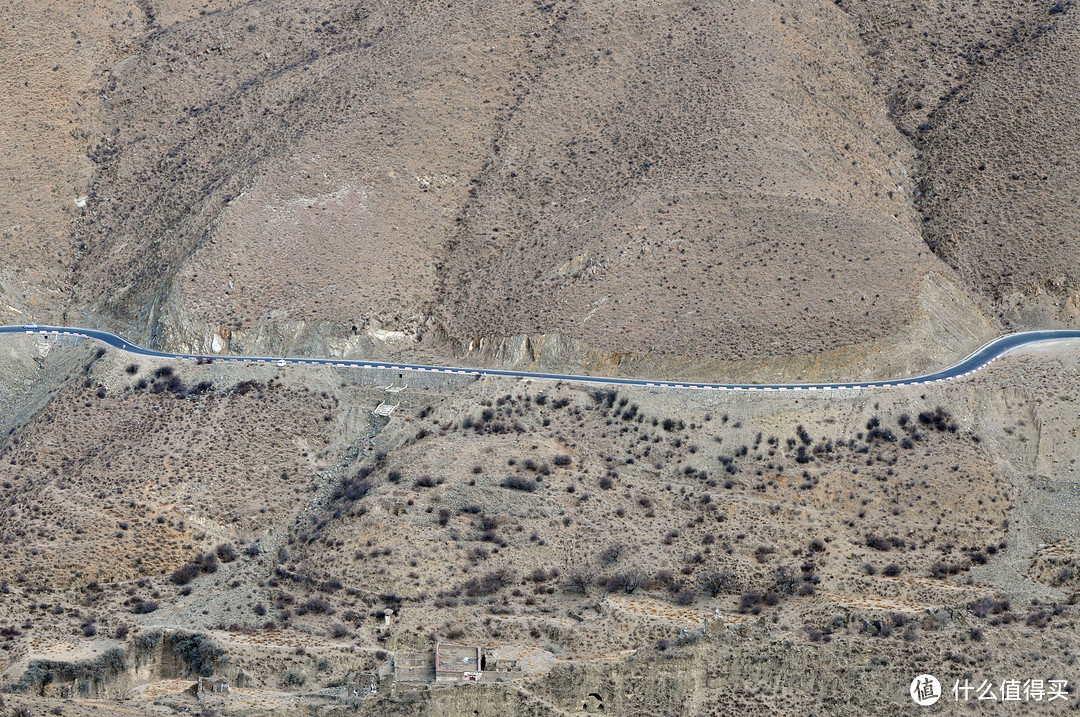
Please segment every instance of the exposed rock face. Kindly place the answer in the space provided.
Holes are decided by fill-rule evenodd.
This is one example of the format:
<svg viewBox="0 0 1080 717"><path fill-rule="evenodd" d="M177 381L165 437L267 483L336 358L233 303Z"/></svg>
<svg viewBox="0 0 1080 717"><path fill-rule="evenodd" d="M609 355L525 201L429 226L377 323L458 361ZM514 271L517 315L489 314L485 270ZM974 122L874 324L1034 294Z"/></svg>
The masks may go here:
<svg viewBox="0 0 1080 717"><path fill-rule="evenodd" d="M216 671L223 653L206 635L172 631L149 631L124 642L113 641L103 653L94 658L69 660L27 655L21 672L18 667L4 671L5 689L11 692L54 698L106 699L119 697L135 686L162 679L208 676Z"/></svg>

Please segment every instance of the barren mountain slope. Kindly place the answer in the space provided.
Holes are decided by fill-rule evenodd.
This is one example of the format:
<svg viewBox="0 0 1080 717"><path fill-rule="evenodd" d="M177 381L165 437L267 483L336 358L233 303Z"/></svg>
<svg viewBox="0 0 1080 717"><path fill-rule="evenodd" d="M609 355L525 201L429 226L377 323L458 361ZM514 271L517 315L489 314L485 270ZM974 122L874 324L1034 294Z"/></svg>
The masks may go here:
<svg viewBox="0 0 1080 717"><path fill-rule="evenodd" d="M98 153L101 164L79 231L87 247L78 264L78 306L135 335L182 342L208 326L230 332L316 323L345 336L367 327L421 334L434 325L456 339L542 333L577 338L608 352L655 352L740 358L801 353L883 337L911 319L925 273L944 268L925 250L914 222L906 169L911 153L873 95L857 38L842 11L814 0L787 9L774 4L715 6L550 3L520 9L496 1L424 7L298 7L279 1L209 15L162 30L117 68L107 98L117 132Z"/></svg>
<svg viewBox="0 0 1080 717"><path fill-rule="evenodd" d="M137 10L135 1L95 3L93 9L80 2L57 2L40 9L29 3L6 1L0 8L0 63L4 68L4 110L0 115L0 180L4 196L0 208L0 316L8 324L31 312L40 317L58 309L68 297L73 253L72 222L78 211L77 201L84 193L94 171L85 151L89 136L100 132L101 109L96 90L120 55L127 40L142 33L145 23L141 12L127 18L127 10Z"/></svg>
<svg viewBox="0 0 1080 717"><path fill-rule="evenodd" d="M976 286L997 298L1050 282L1073 296L1080 285L1080 93L1071 79L1080 75L1080 26L1075 13L1037 39L1013 50L1012 66L996 61L961 91L963 101L944 106L931 118L925 150L927 196L923 203L927 239Z"/></svg>
<svg viewBox="0 0 1080 717"><path fill-rule="evenodd" d="M864 37L869 65L880 81L876 86L897 124L916 146L917 205L926 241L973 286L998 301L1001 317L1016 327L1076 323L1080 317L1080 261L1077 157L1080 96L1073 80L1080 69L1080 13L1073 2L1006 3L972 1L913 5L904 2L842 3ZM1048 300L1031 302L1045 288Z"/></svg>
<svg viewBox="0 0 1080 717"><path fill-rule="evenodd" d="M89 152L109 130L110 110L102 104L100 94L115 63L138 50L138 43L156 28L233 4L228 0L156 0L109 0L87 3L76 0L57 0L46 3L5 0L0 6L0 64L4 69L3 98L5 105L0 117L0 181L3 191L0 203L0 318L10 324L26 316L57 318L70 295L76 241L73 225L97 169Z"/></svg>
<svg viewBox="0 0 1080 717"><path fill-rule="evenodd" d="M96 358L93 352L64 388L3 449L2 485L7 507L0 524L4 537L35 536L35 545L4 543L0 581L25 581L53 587L125 580L162 573L183 565L195 543L263 535L288 523L304 505L303 495L329 466L323 448L333 439L334 425L325 419L338 402L306 390L294 392L271 380L235 382L222 391L210 366L179 372L152 366L130 373L110 357Z"/></svg>
<svg viewBox="0 0 1080 717"><path fill-rule="evenodd" d="M553 42L545 71L497 140L494 156L452 247L445 284L447 325L454 336L558 333L589 341L614 352L700 354L740 358L807 352L881 337L911 318L914 299L925 273L934 267L911 221L905 147L870 92L870 77L854 58L861 50L842 13L812 1L785 8L775 4L700 5L667 4L659 17L655 6L603 6L567 13Z"/></svg>
<svg viewBox="0 0 1080 717"><path fill-rule="evenodd" d="M19 13L6 52L27 77L10 88L19 113L6 115L10 184L2 283L10 318L67 313L159 344L202 349L260 347L325 352L334 341L365 353L390 336L398 350L442 352L519 335L557 335L598 354L644 354L746 359L810 353L885 337L924 315L915 299L928 271L954 275L921 243L924 239L1015 326L1070 322L1080 310L1067 293L1074 284L1072 139L1075 92L1054 76L1075 64L1073 4L954 3L915 8L889 3L600 4L546 3L521 8L492 0L448 6L165 3ZM1048 282L1060 306L1027 313L1012 295Z"/></svg>
<svg viewBox="0 0 1080 717"><path fill-rule="evenodd" d="M480 8L447 9L427 20L410 6L321 6L315 9L277 1L211 15L172 28L150 39L143 51L119 68L113 94L119 131L95 190L83 229L89 250L80 263L80 298L120 318L120 325L146 336L171 285L180 310L202 322L234 328L273 321L325 320L349 327L373 316L400 323L421 318L421 304L432 301L435 257L473 171L479 167L504 82L478 54L486 34L512 43L524 28L498 28ZM421 194L418 176L450 177L443 193ZM448 43L444 25L457 29ZM465 71L475 65L487 78Z"/></svg>
<svg viewBox="0 0 1080 717"><path fill-rule="evenodd" d="M372 318L401 325L420 322L433 299L437 254L487 150L495 114L507 107L513 69L485 58L486 48L497 42L509 55L529 29L543 29L541 13L501 14L482 5L421 11L411 6L321 6L315 9L278 1L202 17L151 38L143 50L118 70L114 98L118 130L82 228L89 247L80 264L80 298L120 318L120 326L147 335L171 287L174 309L208 325L236 328L270 322L330 321L348 329Z"/></svg>

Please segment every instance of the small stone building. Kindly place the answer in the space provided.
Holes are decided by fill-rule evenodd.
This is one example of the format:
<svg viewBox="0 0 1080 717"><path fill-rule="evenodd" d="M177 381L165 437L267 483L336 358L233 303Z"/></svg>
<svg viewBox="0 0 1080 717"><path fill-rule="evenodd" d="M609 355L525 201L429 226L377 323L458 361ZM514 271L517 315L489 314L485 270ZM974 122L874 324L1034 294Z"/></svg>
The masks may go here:
<svg viewBox="0 0 1080 717"><path fill-rule="evenodd" d="M215 678L199 677L197 682L190 687L189 691L193 693L197 696L216 694L220 695L225 694L231 694L232 690L227 680L220 678Z"/></svg>
<svg viewBox="0 0 1080 717"><path fill-rule="evenodd" d="M437 643L435 649L435 669L436 683L473 682L479 681L481 674L481 651L479 647L444 643Z"/></svg>

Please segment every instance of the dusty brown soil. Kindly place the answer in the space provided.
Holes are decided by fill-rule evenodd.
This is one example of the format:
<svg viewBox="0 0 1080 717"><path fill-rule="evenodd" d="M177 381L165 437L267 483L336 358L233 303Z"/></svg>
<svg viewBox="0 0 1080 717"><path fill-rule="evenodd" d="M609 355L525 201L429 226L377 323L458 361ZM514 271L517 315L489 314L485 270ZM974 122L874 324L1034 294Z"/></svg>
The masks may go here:
<svg viewBox="0 0 1080 717"><path fill-rule="evenodd" d="M112 109L103 93L115 64L138 51L141 41L154 30L231 3L214 0L205 3L180 0L153 3L122 0L88 3L61 0L44 4L5 0L1 9L5 21L0 28L0 59L5 69L4 95L5 110L0 118L0 174L4 185L0 213L0 314L10 324L27 318L58 320L71 292L72 272L79 249L75 227L98 169L93 150L115 127Z"/></svg>
<svg viewBox="0 0 1080 717"><path fill-rule="evenodd" d="M952 2L622 3L328 3L111 0L103 3L4 4L0 59L7 72L0 129L0 317L108 326L143 342L203 351L392 356L658 376L776 378L903 376L954 357L1005 327L1080 325L1076 195L1078 10L1073 3ZM12 336L0 352L0 677L4 710L74 714L358 712L372 714L910 714L907 682L922 670L953 678L1074 678L1080 518L1077 353L1069 344L1015 353L971 378L943 385L810 396L681 393L419 375L395 379L371 372L186 363L168 373L86 342ZM522 668L461 689L426 689L424 668L438 640L477 644ZM199 675L226 679L232 693L189 694ZM346 708L338 693L377 682L380 692ZM382 400L398 406L389 421L370 415Z"/></svg>
<svg viewBox="0 0 1080 717"><path fill-rule="evenodd" d="M134 2L96 3L93 8L77 2L56 2L43 9L24 2L5 2L2 11L5 21L0 29L0 60L5 68L4 111L0 120L0 169L4 198L0 211L0 300L0 314L8 324L18 322L24 315L51 316L61 307L68 296L74 248L73 222L78 213L77 200L85 195L94 170L85 152L91 136L102 133L103 113L96 91L114 63L124 54L122 47L142 30L125 17L126 11L137 8Z"/></svg>

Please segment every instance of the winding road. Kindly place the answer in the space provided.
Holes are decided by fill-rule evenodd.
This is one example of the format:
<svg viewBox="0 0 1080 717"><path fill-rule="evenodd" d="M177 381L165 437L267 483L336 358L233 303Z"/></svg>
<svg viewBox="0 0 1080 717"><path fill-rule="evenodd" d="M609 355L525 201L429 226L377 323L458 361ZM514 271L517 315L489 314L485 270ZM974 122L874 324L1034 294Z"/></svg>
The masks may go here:
<svg viewBox="0 0 1080 717"><path fill-rule="evenodd" d="M673 389L723 390L740 391L820 391L911 386L942 382L970 375L1012 350L1025 346L1064 340L1080 340L1080 330L1054 330L1014 333L995 339L957 364L930 374L902 379L859 382L768 384L731 384L682 382L490 369L474 369L373 361L312 358L257 357L192 355L161 352L141 347L109 332L83 328L28 325L21 326L0 326L0 334L21 334L62 335L89 338L130 354L158 358L184 360L207 359L224 363L243 363L260 362L281 365L324 365L345 368L367 368L401 372L431 372L483 376L492 376Z"/></svg>

